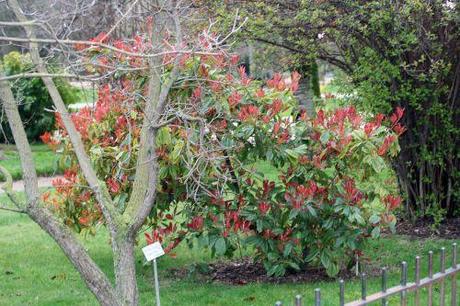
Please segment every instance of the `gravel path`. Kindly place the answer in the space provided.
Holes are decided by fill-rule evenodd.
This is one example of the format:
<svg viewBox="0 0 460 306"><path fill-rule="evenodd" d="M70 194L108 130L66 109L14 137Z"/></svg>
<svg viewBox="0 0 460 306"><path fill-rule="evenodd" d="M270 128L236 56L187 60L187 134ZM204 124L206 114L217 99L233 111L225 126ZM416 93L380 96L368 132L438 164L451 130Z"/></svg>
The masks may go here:
<svg viewBox="0 0 460 306"><path fill-rule="evenodd" d="M41 188L51 187L52 186L51 182L55 179L62 176L55 176L51 177L39 177L38 180L38 187ZM24 191L24 184L23 180L13 181L13 190L16 191ZM5 192L3 190L3 189L0 188L0 194Z"/></svg>

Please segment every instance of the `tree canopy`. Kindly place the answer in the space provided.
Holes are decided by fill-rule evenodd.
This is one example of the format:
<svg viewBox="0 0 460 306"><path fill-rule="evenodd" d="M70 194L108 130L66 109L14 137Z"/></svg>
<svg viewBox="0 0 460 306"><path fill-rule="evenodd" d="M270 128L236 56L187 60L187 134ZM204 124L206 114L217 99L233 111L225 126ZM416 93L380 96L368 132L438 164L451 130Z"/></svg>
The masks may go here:
<svg viewBox="0 0 460 306"><path fill-rule="evenodd" d="M394 166L397 171L401 188L407 197L407 210L418 215L446 214L450 216L459 215L460 186L458 182L459 172L459 157L460 56L460 6L454 1L420 1L416 0L400 1L321 1L317 0L295 1L228 1L224 4L218 4L211 9L225 20L224 10L235 9L251 17L243 35L252 39L281 47L290 50L294 57L301 60L317 58L335 65L347 73L352 85L351 91L357 98L354 103L363 111L387 113L398 105L407 111L402 121L408 130L401 139L402 152Z"/></svg>

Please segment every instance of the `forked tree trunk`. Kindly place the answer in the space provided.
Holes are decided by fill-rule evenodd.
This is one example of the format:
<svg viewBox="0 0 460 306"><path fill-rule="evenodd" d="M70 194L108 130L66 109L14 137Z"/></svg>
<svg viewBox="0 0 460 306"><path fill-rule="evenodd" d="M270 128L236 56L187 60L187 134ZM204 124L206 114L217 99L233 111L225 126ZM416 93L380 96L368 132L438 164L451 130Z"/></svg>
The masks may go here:
<svg viewBox="0 0 460 306"><path fill-rule="evenodd" d="M139 302L135 262L135 239L155 203L158 166L156 159L155 146L156 126L165 110L169 92L178 74L180 56L176 57L167 81L161 82L162 56L153 56L150 62L150 76L144 112L145 116L141 132L136 171L130 199L125 211L119 211L113 202L105 183L98 178L87 154L80 136L44 63L38 53L38 47L33 27L25 16L17 0L8 0L8 3L25 31L30 42L30 52L32 61L37 71L41 75L68 134L83 174L95 195L110 235L114 262L115 286L95 263L73 233L45 207L41 205L37 177L31 151L11 88L6 80L0 80L0 94L21 160L27 198L27 203L22 205L17 203L21 211L25 212L44 230L54 239L80 274L83 280L101 305L120 306L137 306ZM165 0L146 1L139 1L148 4L156 3L156 8L161 8L160 13L155 15L155 32L153 36L154 46L161 46L166 23L172 19L176 34L176 51L183 47L178 7Z"/></svg>

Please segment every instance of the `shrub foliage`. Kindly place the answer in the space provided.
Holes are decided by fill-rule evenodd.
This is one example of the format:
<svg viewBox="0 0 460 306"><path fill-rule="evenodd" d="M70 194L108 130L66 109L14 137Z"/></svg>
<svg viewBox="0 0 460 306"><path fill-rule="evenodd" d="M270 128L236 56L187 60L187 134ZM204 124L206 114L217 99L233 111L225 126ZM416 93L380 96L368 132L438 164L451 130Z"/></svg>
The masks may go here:
<svg viewBox="0 0 460 306"><path fill-rule="evenodd" d="M52 111L53 105L51 98L43 82L40 78L21 78L14 81L12 89L16 99L19 104L19 109L22 121L25 126L27 136L30 141L39 140L39 136L53 128L55 123L55 117ZM4 56L2 61L3 69L6 75L12 75L29 72L33 66L29 55L13 51ZM71 87L69 83L63 79L55 78L55 83L66 104L78 102L79 95L77 91ZM13 138L6 118L3 115L1 123L2 132L0 134L0 142L12 142Z"/></svg>

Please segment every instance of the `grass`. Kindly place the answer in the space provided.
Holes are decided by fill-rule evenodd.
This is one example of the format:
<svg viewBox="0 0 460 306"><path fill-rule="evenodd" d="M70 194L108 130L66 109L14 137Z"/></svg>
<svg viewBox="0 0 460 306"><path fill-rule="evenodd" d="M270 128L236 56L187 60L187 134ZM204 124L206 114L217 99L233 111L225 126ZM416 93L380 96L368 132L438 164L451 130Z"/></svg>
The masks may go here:
<svg viewBox="0 0 460 306"><path fill-rule="evenodd" d="M79 86L74 86L74 88L76 92L77 97L76 101L72 103L68 106L70 111L75 112L82 108L87 106L92 107L95 102L96 102L97 98L97 91L93 88L86 88Z"/></svg>
<svg viewBox="0 0 460 306"><path fill-rule="evenodd" d="M62 173L62 170L58 167L57 162L57 155L49 149L47 145L41 144L35 144L31 146L38 176L50 176L58 173ZM11 174L14 180L22 179L22 170L20 162L19 155L14 145L1 145L0 147L3 151L5 159L0 161L0 165L4 166ZM0 175L0 179L3 180L3 176Z"/></svg>
<svg viewBox="0 0 460 306"><path fill-rule="evenodd" d="M97 91L92 88L80 88L79 99L80 97L80 103L84 102L85 103L91 104L95 102L97 99Z"/></svg>
<svg viewBox="0 0 460 306"><path fill-rule="evenodd" d="M88 291L77 273L57 245L35 224L27 216L4 211L0 211L0 290L0 305L98 305L95 299ZM273 305L276 300L283 300L287 306L296 294L302 294L307 305L313 305L313 292L315 288L320 287L324 305L338 305L338 287L336 281L301 284L250 284L243 286L234 286L212 283L193 276L181 278L174 277L170 272L171 268L190 268L195 263L208 262L212 260L208 252L198 249L188 249L184 244L177 249L177 258L165 256L159 259L161 297L163 305ZM430 250L436 250L443 246L449 247L453 240L433 239L410 239L400 235L371 242L366 252L371 258L374 265L390 267L389 285L396 285L399 281L399 264L403 259L409 262L409 277L413 278L414 272L412 268L415 254L425 254ZM112 257L106 231L101 229L95 237L81 238L91 255L104 271L112 278ZM145 243L141 237L137 251L137 265L141 305L150 305L154 303L152 273L151 267L143 265L144 260L139 250ZM347 301L359 298L360 286L359 281L355 280L346 283L346 293ZM380 282L379 278L373 278L368 285L368 293L379 291ZM422 269L422 277L427 274L426 263ZM5 196L0 196L0 203L8 202ZM397 300L392 299L389 305L397 305ZM421 297L426 300L426 291Z"/></svg>
<svg viewBox="0 0 460 306"><path fill-rule="evenodd" d="M328 83L330 84L320 86L320 92L323 93L335 94L339 92L340 92L340 87L332 83Z"/></svg>

